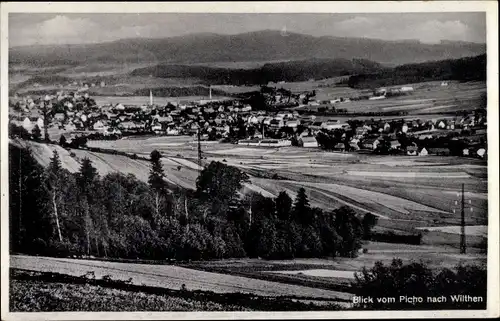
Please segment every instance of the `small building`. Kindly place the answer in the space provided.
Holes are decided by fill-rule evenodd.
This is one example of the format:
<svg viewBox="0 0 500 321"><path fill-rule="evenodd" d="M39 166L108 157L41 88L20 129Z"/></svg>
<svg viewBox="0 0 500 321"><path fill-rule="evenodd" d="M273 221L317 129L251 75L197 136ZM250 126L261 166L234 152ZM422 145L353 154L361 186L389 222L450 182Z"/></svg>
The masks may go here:
<svg viewBox="0 0 500 321"><path fill-rule="evenodd" d="M424 147L422 148L420 148L418 153L420 157L421 156L427 156L428 154L428 152L426 148Z"/></svg>
<svg viewBox="0 0 500 321"><path fill-rule="evenodd" d="M436 126L441 129L445 129L447 127L446 122L447 121L441 120L437 122Z"/></svg>
<svg viewBox="0 0 500 321"><path fill-rule="evenodd" d="M30 131L31 131L34 126L31 121L27 116L23 121L22 124L22 126L25 130Z"/></svg>
<svg viewBox="0 0 500 321"><path fill-rule="evenodd" d="M448 148L429 148L428 153L432 155L439 155L446 156L450 155L450 149Z"/></svg>
<svg viewBox="0 0 500 321"><path fill-rule="evenodd" d="M44 128L44 118L42 117L38 117L36 121L36 126L37 124L39 128Z"/></svg>
<svg viewBox="0 0 500 321"><path fill-rule="evenodd" d="M300 137L299 140L299 145L302 145L302 147L309 148L315 148L319 147L318 143L315 137L314 136L311 136L307 137Z"/></svg>
<svg viewBox="0 0 500 321"><path fill-rule="evenodd" d="M341 152L345 151L345 144L343 143L338 143L334 146L333 150L337 151L341 151Z"/></svg>
<svg viewBox="0 0 500 321"><path fill-rule="evenodd" d="M362 145L364 149L375 150L380 142L377 137L377 139L368 139L363 141L362 144Z"/></svg>
<svg viewBox="0 0 500 321"><path fill-rule="evenodd" d="M99 120L98 121L94 123L93 128L95 130L99 131L103 131L105 128L105 126L103 122Z"/></svg>
<svg viewBox="0 0 500 321"><path fill-rule="evenodd" d="M290 120L286 122L286 127L296 128L300 123L300 121L298 120Z"/></svg>
<svg viewBox="0 0 500 321"><path fill-rule="evenodd" d="M54 114L54 119L58 121L63 121L65 118L65 114L63 113L58 113Z"/></svg>
<svg viewBox="0 0 500 321"><path fill-rule="evenodd" d="M406 149L406 154L409 156L418 156L419 154L419 150L417 146L413 145L414 146L408 146Z"/></svg>
<svg viewBox="0 0 500 321"><path fill-rule="evenodd" d="M275 128L280 128L284 127L284 121L279 119L272 119L270 122L270 127Z"/></svg>
<svg viewBox="0 0 500 321"><path fill-rule="evenodd" d="M400 142L397 140L392 140L391 142L390 140L391 149L399 149L401 146Z"/></svg>

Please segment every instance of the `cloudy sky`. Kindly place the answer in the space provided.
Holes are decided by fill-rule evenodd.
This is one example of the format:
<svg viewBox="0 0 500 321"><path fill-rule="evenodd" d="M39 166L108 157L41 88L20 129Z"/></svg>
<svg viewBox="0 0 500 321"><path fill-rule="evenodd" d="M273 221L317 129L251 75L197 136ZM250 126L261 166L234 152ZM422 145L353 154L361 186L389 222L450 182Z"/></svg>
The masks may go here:
<svg viewBox="0 0 500 321"><path fill-rule="evenodd" d="M177 36L193 33L207 32L225 34L233 34L268 29L281 30L285 27L287 31L320 36L363 37L391 40L416 39L426 43L435 43L445 40L479 42L486 43L486 25L484 13L409 13L383 14L374 13L366 14L180 14L176 13L132 14L42 14L38 13L34 14L9 14L9 36L10 46L41 44L57 44L96 43L136 37L156 38Z"/></svg>

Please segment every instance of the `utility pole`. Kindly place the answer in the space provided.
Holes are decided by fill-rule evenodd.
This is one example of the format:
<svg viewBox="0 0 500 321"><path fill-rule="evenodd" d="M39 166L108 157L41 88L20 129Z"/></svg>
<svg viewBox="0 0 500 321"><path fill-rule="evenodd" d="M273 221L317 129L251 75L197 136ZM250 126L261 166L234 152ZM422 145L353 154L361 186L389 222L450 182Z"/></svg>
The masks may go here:
<svg viewBox="0 0 500 321"><path fill-rule="evenodd" d="M461 230L460 249L460 253L465 255L466 251L466 244L465 225L465 211L464 206L465 208L464 191L464 183L462 183L462 188L461 207Z"/></svg>
<svg viewBox="0 0 500 321"><path fill-rule="evenodd" d="M465 197L465 190L464 183L462 183L461 186L461 195L457 191L457 198L460 197L460 209L461 213L460 230L460 253L462 254L466 254L466 246L465 217L466 204ZM472 211L473 213L473 208L472 201L469 199L467 203L469 204L468 207L471 213ZM458 207L458 200L455 200L454 204ZM454 215L456 213L456 209L454 208L453 207L453 211Z"/></svg>
<svg viewBox="0 0 500 321"><path fill-rule="evenodd" d="M202 159L201 142L201 127L198 123L197 139L198 141L198 171L201 172L202 164Z"/></svg>

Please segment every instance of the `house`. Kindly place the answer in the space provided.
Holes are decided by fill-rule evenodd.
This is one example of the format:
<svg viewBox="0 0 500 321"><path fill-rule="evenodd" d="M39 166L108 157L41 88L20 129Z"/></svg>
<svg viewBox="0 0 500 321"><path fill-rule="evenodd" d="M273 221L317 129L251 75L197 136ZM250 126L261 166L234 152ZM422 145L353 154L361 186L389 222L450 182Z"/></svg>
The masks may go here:
<svg viewBox="0 0 500 321"><path fill-rule="evenodd" d="M317 141L315 137L311 136L309 137L300 137L299 140L299 145L306 148L311 148L315 147L317 148L319 146Z"/></svg>
<svg viewBox="0 0 500 321"><path fill-rule="evenodd" d="M61 121L63 121L65 118L65 114L63 113L58 113L54 114L54 120Z"/></svg>
<svg viewBox="0 0 500 321"><path fill-rule="evenodd" d="M419 155L423 156L427 155L427 150L424 148L423 147L420 151L419 148L415 145L411 145L413 146L408 146L406 149L406 154L409 156L419 156ZM420 153L423 152L423 154Z"/></svg>
<svg viewBox="0 0 500 321"><path fill-rule="evenodd" d="M419 155L422 156L427 156L428 154L428 152L426 148L424 147L422 148L420 148L418 152Z"/></svg>
<svg viewBox="0 0 500 321"><path fill-rule="evenodd" d="M287 146L291 146L291 141L286 139L263 139L262 141L261 139L259 146L274 147L280 147Z"/></svg>
<svg viewBox="0 0 500 321"><path fill-rule="evenodd" d="M404 123L401 128L401 132L403 133L407 133L408 131L408 125L405 123Z"/></svg>
<svg viewBox="0 0 500 321"><path fill-rule="evenodd" d="M266 125L270 125L270 124L272 120L272 118L268 117L267 117L263 120L263 124Z"/></svg>
<svg viewBox="0 0 500 321"><path fill-rule="evenodd" d="M355 129L355 133L357 136L361 136L368 132L368 129L367 128L363 126L364 127L358 127Z"/></svg>
<svg viewBox="0 0 500 321"><path fill-rule="evenodd" d="M449 148L429 148L428 151L429 154L434 155L450 155L450 151Z"/></svg>
<svg viewBox="0 0 500 321"><path fill-rule="evenodd" d="M391 127L391 125L387 122L386 122L383 127L383 131L387 132L390 131Z"/></svg>
<svg viewBox="0 0 500 321"><path fill-rule="evenodd" d="M445 129L446 127L446 122L443 120L441 120L437 122L436 125L437 127L441 129Z"/></svg>
<svg viewBox="0 0 500 321"><path fill-rule="evenodd" d="M173 128L169 127L168 129L167 127L166 134L169 135L179 135L180 133L179 129L175 128Z"/></svg>
<svg viewBox="0 0 500 321"><path fill-rule="evenodd" d="M173 121L173 117L169 115L167 116L162 117L160 116L155 116L156 120L160 123L169 123Z"/></svg>
<svg viewBox="0 0 500 321"><path fill-rule="evenodd" d="M479 148L476 153L480 158L485 158L487 155L486 149L484 148Z"/></svg>
<svg viewBox="0 0 500 321"><path fill-rule="evenodd" d="M98 121L94 123L93 128L95 130L99 131L103 131L105 128L105 126L103 122L99 120Z"/></svg>
<svg viewBox="0 0 500 321"><path fill-rule="evenodd" d="M345 144L343 143L338 143L334 146L333 150L338 151L343 151L341 152L345 151Z"/></svg>
<svg viewBox="0 0 500 321"><path fill-rule="evenodd" d="M245 105L242 109L242 112L250 112L252 109L253 108L249 105Z"/></svg>
<svg viewBox="0 0 500 321"><path fill-rule="evenodd" d="M316 131L321 129L325 126L327 125L320 121L315 121L315 123L314 121L310 127L310 129Z"/></svg>
<svg viewBox="0 0 500 321"><path fill-rule="evenodd" d="M44 119L42 117L38 117L36 121L36 126L37 124L39 128L44 128Z"/></svg>
<svg viewBox="0 0 500 321"><path fill-rule="evenodd" d="M133 130L137 129L137 127L135 123L131 121L126 121L119 124L118 127L123 130Z"/></svg>
<svg viewBox="0 0 500 321"><path fill-rule="evenodd" d="M284 127L284 121L279 119L272 119L270 122L270 127L275 128L280 128Z"/></svg>
<svg viewBox="0 0 500 321"><path fill-rule="evenodd" d="M359 142L359 140L351 140L349 143L349 148L352 150L359 150L360 148L358 144Z"/></svg>
<svg viewBox="0 0 500 321"><path fill-rule="evenodd" d="M340 121L338 120L329 120L325 123L323 123L322 128L329 130L339 129L347 127L349 125L346 123L340 123Z"/></svg>
<svg viewBox="0 0 500 321"><path fill-rule="evenodd" d="M286 118L287 114L288 113L282 112L278 112L276 116L275 115L275 119L279 119L282 120Z"/></svg>
<svg viewBox="0 0 500 321"><path fill-rule="evenodd" d="M163 129L161 124L155 124L157 125L153 125L151 128L152 131L156 133L160 133L162 130Z"/></svg>
<svg viewBox="0 0 500 321"><path fill-rule="evenodd" d="M22 125L22 126L25 130L30 131L31 131L34 126L28 117L27 117L23 120Z"/></svg>
<svg viewBox="0 0 500 321"><path fill-rule="evenodd" d="M374 139L368 139L364 141L363 142L362 144L364 149L375 150L380 142L378 139L378 138Z"/></svg>
<svg viewBox="0 0 500 321"><path fill-rule="evenodd" d="M258 124L259 122L259 118L253 115L252 115L248 117L248 123L251 124Z"/></svg>
<svg viewBox="0 0 500 321"><path fill-rule="evenodd" d="M286 122L286 127L295 128L300 124L300 121L298 120L291 120Z"/></svg>
<svg viewBox="0 0 500 321"><path fill-rule="evenodd" d="M398 140L392 140L391 142L390 140L391 149L398 149L402 146L401 145Z"/></svg>

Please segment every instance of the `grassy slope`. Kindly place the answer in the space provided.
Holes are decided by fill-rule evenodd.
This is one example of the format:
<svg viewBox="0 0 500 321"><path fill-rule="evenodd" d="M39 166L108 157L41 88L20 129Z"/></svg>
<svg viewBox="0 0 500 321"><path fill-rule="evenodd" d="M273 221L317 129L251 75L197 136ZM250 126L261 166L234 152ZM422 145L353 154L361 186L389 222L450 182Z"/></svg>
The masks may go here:
<svg viewBox="0 0 500 321"><path fill-rule="evenodd" d="M85 284L49 283L27 280L12 280L10 286L10 311L15 312L82 311L88 312L107 311L111 312L128 311L243 311L248 309L238 306L183 298L165 295L160 295L126 291Z"/></svg>

